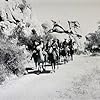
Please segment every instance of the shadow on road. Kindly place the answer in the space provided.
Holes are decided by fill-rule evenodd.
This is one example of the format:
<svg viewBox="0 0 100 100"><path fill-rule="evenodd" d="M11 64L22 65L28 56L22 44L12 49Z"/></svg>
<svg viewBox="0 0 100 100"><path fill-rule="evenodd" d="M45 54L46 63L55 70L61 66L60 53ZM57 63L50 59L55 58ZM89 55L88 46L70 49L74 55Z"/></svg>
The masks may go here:
<svg viewBox="0 0 100 100"><path fill-rule="evenodd" d="M32 68L27 68L25 69L27 73L23 74L25 75L30 74L38 74L36 75L43 74L47 74L51 73L51 70L39 71Z"/></svg>
<svg viewBox="0 0 100 100"><path fill-rule="evenodd" d="M39 71L35 70L35 71L28 72L28 74L38 74L36 75L43 74L47 74L51 73L51 70L41 71L43 72Z"/></svg>
<svg viewBox="0 0 100 100"><path fill-rule="evenodd" d="M50 64L46 64L45 66L47 69L42 71L39 71L33 68L27 68L25 69L27 73L23 74L25 75L30 74L38 74L36 75L43 74L47 74L51 73L51 70L46 70L49 69L47 68L51 66L52 69L52 66ZM62 65L64 63L61 62L56 65Z"/></svg>

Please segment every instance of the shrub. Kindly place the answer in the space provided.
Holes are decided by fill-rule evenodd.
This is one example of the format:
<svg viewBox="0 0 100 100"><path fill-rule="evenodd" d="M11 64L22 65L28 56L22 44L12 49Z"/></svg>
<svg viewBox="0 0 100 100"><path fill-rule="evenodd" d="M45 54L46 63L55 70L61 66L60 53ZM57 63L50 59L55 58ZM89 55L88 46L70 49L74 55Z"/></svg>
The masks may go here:
<svg viewBox="0 0 100 100"><path fill-rule="evenodd" d="M19 76L19 75L24 74L24 65L23 67L22 62L24 55L22 51L21 51L17 45L3 39L0 39L0 82L4 81L7 75L8 76L12 74Z"/></svg>

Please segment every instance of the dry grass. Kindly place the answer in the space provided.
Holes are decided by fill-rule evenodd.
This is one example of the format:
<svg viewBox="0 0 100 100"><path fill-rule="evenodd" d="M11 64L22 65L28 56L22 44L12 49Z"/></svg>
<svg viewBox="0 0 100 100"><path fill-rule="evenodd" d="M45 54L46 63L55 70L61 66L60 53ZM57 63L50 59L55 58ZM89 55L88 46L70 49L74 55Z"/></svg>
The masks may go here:
<svg viewBox="0 0 100 100"><path fill-rule="evenodd" d="M66 89L66 93L65 93L67 98L69 99L67 100L100 100L100 70L97 66L96 68L92 69L90 73L86 73L85 75L81 75L79 78L75 78L72 83L72 87L70 89Z"/></svg>

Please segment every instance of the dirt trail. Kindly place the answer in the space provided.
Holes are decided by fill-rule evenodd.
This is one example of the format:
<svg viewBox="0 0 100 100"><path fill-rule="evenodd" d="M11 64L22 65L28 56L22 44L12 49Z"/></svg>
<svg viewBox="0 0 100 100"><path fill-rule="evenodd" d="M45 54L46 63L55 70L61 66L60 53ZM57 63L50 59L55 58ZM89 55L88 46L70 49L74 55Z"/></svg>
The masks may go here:
<svg viewBox="0 0 100 100"><path fill-rule="evenodd" d="M98 66L100 64L99 61L100 57L95 57L97 58L92 57L76 56L74 57L74 61L70 61L69 63L61 65L59 65L59 69L56 70L56 73L45 73L38 75L34 74L34 73L26 75L18 79L9 81L8 83L2 86L0 86L0 100L67 100L67 97L66 90L71 87L73 79L75 79L75 77L79 77L79 76L84 74L94 67L94 63L98 61L95 66ZM46 68L49 69L51 68Z"/></svg>

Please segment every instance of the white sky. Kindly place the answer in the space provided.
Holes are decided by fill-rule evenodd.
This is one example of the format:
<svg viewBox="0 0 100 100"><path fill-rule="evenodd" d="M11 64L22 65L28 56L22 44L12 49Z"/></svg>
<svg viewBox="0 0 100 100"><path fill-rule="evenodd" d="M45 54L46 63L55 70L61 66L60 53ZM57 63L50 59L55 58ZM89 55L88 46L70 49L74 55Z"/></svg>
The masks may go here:
<svg viewBox="0 0 100 100"><path fill-rule="evenodd" d="M33 8L33 13L36 14L36 15L40 21L43 21L51 19L60 20L63 22L67 22L69 20L75 20L79 21L79 22L81 25L82 34L84 35L88 33L88 32L92 32L96 30L97 26L97 22L100 21L100 0L28 0L31 4Z"/></svg>

